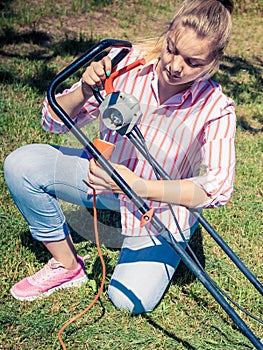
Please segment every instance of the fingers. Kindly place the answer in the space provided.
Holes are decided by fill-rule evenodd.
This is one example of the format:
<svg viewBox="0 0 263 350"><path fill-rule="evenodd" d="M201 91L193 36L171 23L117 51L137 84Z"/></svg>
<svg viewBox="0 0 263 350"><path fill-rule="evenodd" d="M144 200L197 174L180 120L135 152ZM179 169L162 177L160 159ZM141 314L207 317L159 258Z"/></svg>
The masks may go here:
<svg viewBox="0 0 263 350"><path fill-rule="evenodd" d="M90 162L90 166L88 172L88 179L91 184L93 184L100 185L109 183L110 179L110 178L104 170L98 165L94 159L91 159Z"/></svg>
<svg viewBox="0 0 263 350"><path fill-rule="evenodd" d="M86 84L93 88L94 89L98 89L102 87L103 87L105 79L110 75L112 66L111 63L111 59L107 56L101 60L97 62L92 62L90 65L85 71L82 76L82 83Z"/></svg>
<svg viewBox="0 0 263 350"><path fill-rule="evenodd" d="M99 166L97 162L93 159L91 159L90 162L90 166L88 171L88 175L87 184L89 185L96 190L109 190L115 192L119 192L119 188L112 179L101 166Z"/></svg>

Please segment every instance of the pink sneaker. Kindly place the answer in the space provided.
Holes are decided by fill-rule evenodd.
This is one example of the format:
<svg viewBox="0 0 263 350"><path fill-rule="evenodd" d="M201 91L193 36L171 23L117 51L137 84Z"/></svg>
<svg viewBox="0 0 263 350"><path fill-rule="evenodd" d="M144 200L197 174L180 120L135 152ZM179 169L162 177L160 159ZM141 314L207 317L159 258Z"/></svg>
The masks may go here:
<svg viewBox="0 0 263 350"><path fill-rule="evenodd" d="M25 300L30 301L41 298L44 296L48 296L55 291L60 289L73 287L80 286L88 280L87 274L86 274L84 266L84 260L90 256L80 257L78 255L78 266L76 269L72 270L65 269L62 264L54 259L55 258L50 259L46 265L32 276L25 278L13 286L10 291L13 297L19 300Z"/></svg>

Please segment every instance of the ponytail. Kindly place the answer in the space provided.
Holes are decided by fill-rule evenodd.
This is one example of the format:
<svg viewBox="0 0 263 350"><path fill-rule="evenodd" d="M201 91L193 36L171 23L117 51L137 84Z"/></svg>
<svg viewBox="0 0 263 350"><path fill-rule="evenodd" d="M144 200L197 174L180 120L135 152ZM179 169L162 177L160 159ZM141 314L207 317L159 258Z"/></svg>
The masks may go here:
<svg viewBox="0 0 263 350"><path fill-rule="evenodd" d="M232 14L234 10L234 1L230 0L216 0L218 1L228 10L230 14Z"/></svg>

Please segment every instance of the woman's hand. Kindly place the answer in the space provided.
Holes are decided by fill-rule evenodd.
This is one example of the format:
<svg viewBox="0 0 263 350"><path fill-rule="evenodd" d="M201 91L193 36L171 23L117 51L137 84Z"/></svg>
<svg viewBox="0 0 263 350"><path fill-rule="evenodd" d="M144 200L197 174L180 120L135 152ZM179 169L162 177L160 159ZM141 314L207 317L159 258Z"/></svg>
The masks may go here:
<svg viewBox="0 0 263 350"><path fill-rule="evenodd" d="M113 163L110 163L113 167L131 188L139 197L155 201L180 205L188 207L199 207L209 199L208 194L200 187L193 182L187 179L179 180L146 180L141 178L125 166ZM91 187L98 191L103 191L107 190L115 193L122 194L123 192L106 172L92 159L90 162L90 166L88 174L88 179L87 183L91 185Z"/></svg>
<svg viewBox="0 0 263 350"><path fill-rule="evenodd" d="M85 71L82 76L82 85L83 93L89 95L91 89L89 88L97 89L101 88L104 84L106 78L110 75L112 67L111 59L107 56L106 55L103 59L97 62L93 62L89 65Z"/></svg>
<svg viewBox="0 0 263 350"><path fill-rule="evenodd" d="M83 74L81 79L82 83L78 88L74 90L67 94L63 94L57 97L57 102L70 117L73 118L77 115L85 103L86 103L87 99L93 96L92 88L97 88L102 87L106 78L110 74L112 65L111 60L107 55L101 60L97 62L92 62L87 68ZM52 116L52 118L60 122L60 119L49 106L49 112Z"/></svg>
<svg viewBox="0 0 263 350"><path fill-rule="evenodd" d="M97 191L109 190L115 193L122 194L123 192L112 179L98 163L92 158L90 162L90 167L88 173L88 177L87 182L93 188ZM143 185L144 181L128 168L122 165L111 163L113 167L130 187L134 190L137 194L142 195L142 193L138 193L139 187L144 187Z"/></svg>

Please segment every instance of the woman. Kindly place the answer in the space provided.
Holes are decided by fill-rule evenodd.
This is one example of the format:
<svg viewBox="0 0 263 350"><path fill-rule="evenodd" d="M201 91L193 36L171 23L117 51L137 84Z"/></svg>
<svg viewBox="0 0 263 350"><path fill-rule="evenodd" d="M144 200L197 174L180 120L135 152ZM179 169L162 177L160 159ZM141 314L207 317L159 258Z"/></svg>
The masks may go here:
<svg viewBox="0 0 263 350"><path fill-rule="evenodd" d="M138 126L145 139L151 155L161 164L172 180L166 181L156 179L153 171L145 159L138 153L127 139L101 125L101 138L115 144L116 148L110 159L114 167L135 192L145 200L174 235L175 239L185 248L185 244L179 233L168 205L172 205L186 240L190 239L197 225L186 207L202 208L219 206L228 202L233 188L235 157L234 146L235 124L234 102L223 94L220 86L209 79L217 67L231 36L231 13L233 9L233 1L199 0L186 1L180 6L168 28L155 46L149 41L142 44L142 49L133 49L118 66L117 70L142 57L146 57L146 64L130 71L114 81L115 89L136 96L143 112ZM141 216L137 209L112 180L85 152L72 149L47 145L29 145L16 150L6 159L5 168L6 182L17 206L27 221L32 235L44 244L53 257L44 268L14 285L11 290L12 295L19 300L31 300L51 294L54 290L81 284L87 280L82 257L77 256L65 219L58 202L57 197L76 204L92 206L92 193L83 180L90 184L99 194L98 207L121 208L122 232L125 236L118 263L113 274L108 291L110 298L117 307L127 309L136 314L153 310L162 297L179 263L180 259L168 243L162 238L151 224L140 227ZM84 72L80 81L57 97L57 101L78 126L82 126L98 117L98 104L94 98L91 88L102 88L105 80L111 73L111 58L117 53L115 48L108 56L91 64ZM43 111L43 126L45 130L57 133L67 132L66 128L50 108L45 99Z"/></svg>

